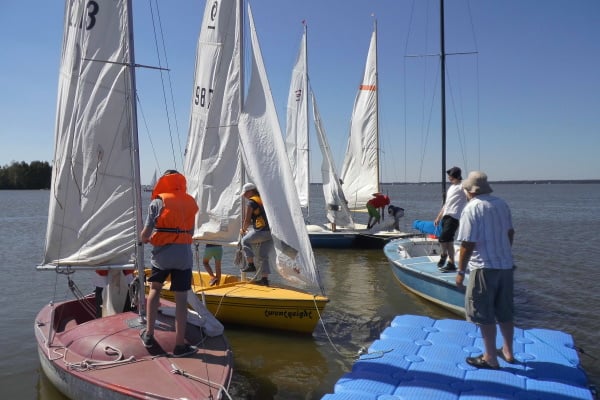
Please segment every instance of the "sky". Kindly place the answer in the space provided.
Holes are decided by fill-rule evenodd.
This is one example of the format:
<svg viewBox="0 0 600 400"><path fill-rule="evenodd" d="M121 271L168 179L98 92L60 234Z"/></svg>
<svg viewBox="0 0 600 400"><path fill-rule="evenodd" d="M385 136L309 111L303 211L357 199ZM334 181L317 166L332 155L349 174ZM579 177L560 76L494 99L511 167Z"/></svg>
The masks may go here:
<svg viewBox="0 0 600 400"><path fill-rule="evenodd" d="M446 168L456 165L467 171L478 169L486 172L491 180L600 179L600 73L600 3L596 0L521 0L485 1L449 0L445 7L446 97L447 141ZM365 65L370 36L377 20L378 44L379 110L382 182L438 182L443 175L441 159L439 2L430 0L254 0L251 5L281 127L285 133L285 111L292 68L299 48L303 20L308 25L308 53L309 77L339 172L344 155L353 104ZM0 119L0 166L16 161L52 161L58 75L62 38L64 5L58 1L28 2L20 0L0 1ZM154 171L182 167L182 156L186 141L197 41L205 0L158 0L159 11L149 12L150 1L134 0L134 16L136 61L141 64L169 66L168 74L147 69L137 70L142 181L148 184ZM320 181L318 151L312 151L312 181ZM155 35L152 20L161 22L163 36ZM158 59L156 39L167 51ZM164 101L163 92L173 96Z"/></svg>

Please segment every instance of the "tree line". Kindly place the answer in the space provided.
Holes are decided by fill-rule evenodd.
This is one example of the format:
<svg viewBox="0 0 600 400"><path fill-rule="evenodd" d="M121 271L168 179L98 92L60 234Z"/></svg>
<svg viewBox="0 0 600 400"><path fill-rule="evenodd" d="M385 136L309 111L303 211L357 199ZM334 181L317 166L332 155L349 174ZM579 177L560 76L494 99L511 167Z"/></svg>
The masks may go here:
<svg viewBox="0 0 600 400"><path fill-rule="evenodd" d="M17 189L21 190L28 189L49 189L51 183L52 167L48 162L34 161L29 164L25 162L17 162L13 161L10 165L0 167L0 189Z"/></svg>

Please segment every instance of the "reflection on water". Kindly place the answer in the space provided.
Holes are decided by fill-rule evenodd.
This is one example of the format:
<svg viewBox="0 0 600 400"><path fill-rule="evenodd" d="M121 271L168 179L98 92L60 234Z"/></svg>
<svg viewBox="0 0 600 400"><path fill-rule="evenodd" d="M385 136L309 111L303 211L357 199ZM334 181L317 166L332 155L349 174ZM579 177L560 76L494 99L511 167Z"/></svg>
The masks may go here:
<svg viewBox="0 0 600 400"><path fill-rule="evenodd" d="M313 335L308 336L226 327L226 334L234 351L235 370L231 391L235 399L320 399L324 394L332 392L335 382L350 369L359 350L374 341L396 315L405 314L427 315L433 318L460 318L404 290L395 280L383 252L378 250L339 250L315 249L315 256L330 301L323 314L323 325L318 325ZM595 287L599 277L600 243L599 225L600 185L521 185L495 184L495 193L507 200L512 208L516 232L514 253L517 262L516 287L517 326L524 328L536 327L563 330L573 335L575 342L593 357L600 358L600 345L596 342L600 323L596 317L600 296ZM0 318L3 322L2 358L0 362L0 384L5 398L57 400L63 399L40 372L33 330L33 321L41 306L54 296L54 273L33 271L41 259L48 197L49 192L0 192L0 222L5 227L0 232L2 247L2 271L10 273L11 281L0 293L1 304L11 306L0 308ZM439 187L435 185L402 185L384 187L394 203L406 209L403 225L407 228L414 219L433 219L439 210ZM581 360L593 383L600 384L600 364L583 354ZM325 212L319 208L320 188L313 186L311 212L315 221ZM84 292L91 291L91 278L78 273L75 280ZM224 255L224 273L236 273L225 261L233 259L232 249ZM57 297L71 297L63 284ZM366 220L366 215L358 215L359 222Z"/></svg>

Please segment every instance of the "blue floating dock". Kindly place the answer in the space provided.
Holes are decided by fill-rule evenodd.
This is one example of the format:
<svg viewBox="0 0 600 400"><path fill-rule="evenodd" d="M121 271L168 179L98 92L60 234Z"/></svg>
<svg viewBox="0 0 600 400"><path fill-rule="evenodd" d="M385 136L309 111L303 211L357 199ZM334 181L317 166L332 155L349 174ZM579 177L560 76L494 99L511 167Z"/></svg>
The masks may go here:
<svg viewBox="0 0 600 400"><path fill-rule="evenodd" d="M340 378L335 385L333 394L326 394L321 400L408 400L421 399L452 400L465 399L472 400L509 399L538 400L579 399L593 400L593 394L588 385L588 379L580 364L579 358L571 335L558 331L542 329L524 329L515 328L514 345L515 364L509 364L499 358L500 370L477 369L466 363L465 358L483 353L483 342L480 331L473 323L449 319L437 320L424 316L404 315L395 317L391 324L354 364L351 372ZM501 347L502 337L498 331L497 348Z"/></svg>

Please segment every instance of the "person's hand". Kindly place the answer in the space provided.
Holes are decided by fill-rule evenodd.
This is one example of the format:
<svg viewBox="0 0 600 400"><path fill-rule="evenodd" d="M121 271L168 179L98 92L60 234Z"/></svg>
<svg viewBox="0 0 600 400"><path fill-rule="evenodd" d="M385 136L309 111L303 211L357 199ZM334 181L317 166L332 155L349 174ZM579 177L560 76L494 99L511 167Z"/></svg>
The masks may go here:
<svg viewBox="0 0 600 400"><path fill-rule="evenodd" d="M456 286L459 287L459 288L465 286L463 285L464 279L464 275L460 274L457 273L455 281L456 282Z"/></svg>

